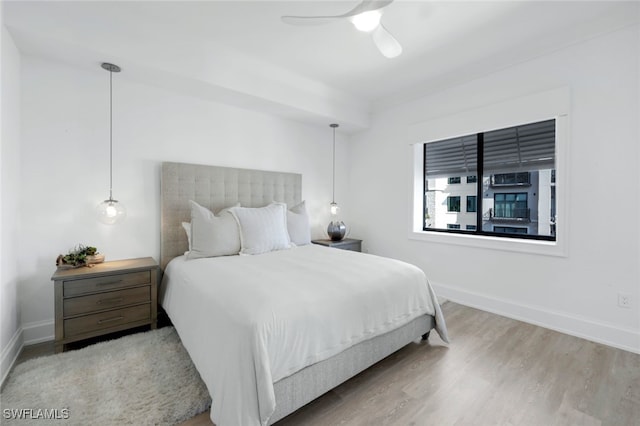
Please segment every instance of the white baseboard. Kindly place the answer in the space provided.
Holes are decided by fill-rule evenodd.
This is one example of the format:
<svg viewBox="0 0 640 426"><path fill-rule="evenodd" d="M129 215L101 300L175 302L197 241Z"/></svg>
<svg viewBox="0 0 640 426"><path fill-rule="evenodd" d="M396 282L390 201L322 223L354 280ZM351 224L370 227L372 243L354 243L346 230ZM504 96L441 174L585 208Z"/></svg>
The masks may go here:
<svg viewBox="0 0 640 426"><path fill-rule="evenodd" d="M464 305L543 327L567 334L628 351L640 354L640 331L604 323L562 312L558 312L537 306L526 305L503 299L488 296L476 293L457 287L431 282L439 297Z"/></svg>
<svg viewBox="0 0 640 426"><path fill-rule="evenodd" d="M54 329L54 320L46 320L44 321L33 322L22 325L22 329L24 333L24 345L30 345L44 342L54 340L55 336Z"/></svg>
<svg viewBox="0 0 640 426"><path fill-rule="evenodd" d="M0 357L0 387L3 385L8 375L16 361L24 345L23 329L20 327L16 331L7 345L2 351Z"/></svg>
<svg viewBox="0 0 640 426"><path fill-rule="evenodd" d="M7 345L2 351L0 357L0 386L2 386L8 375L15 363L24 346L40 343L48 341L54 340L54 320L48 320L29 323L18 328Z"/></svg>

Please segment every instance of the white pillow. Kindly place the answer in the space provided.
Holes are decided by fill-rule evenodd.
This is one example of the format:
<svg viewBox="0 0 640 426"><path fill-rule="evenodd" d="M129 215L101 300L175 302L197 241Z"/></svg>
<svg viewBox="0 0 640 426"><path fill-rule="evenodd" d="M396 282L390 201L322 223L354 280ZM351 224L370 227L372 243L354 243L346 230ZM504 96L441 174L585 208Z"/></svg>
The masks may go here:
<svg viewBox="0 0 640 426"><path fill-rule="evenodd" d="M287 227L290 239L292 243L298 246L307 245L311 243L310 223L306 208L305 201L303 201L287 211Z"/></svg>
<svg viewBox="0 0 640 426"><path fill-rule="evenodd" d="M291 245L287 228L287 224L286 205L282 203L273 203L265 207L259 208L252 208L234 207L230 209L231 214L235 217L240 228L240 235L241 247L240 254L249 254L254 255L276 250L288 249Z"/></svg>
<svg viewBox="0 0 640 426"><path fill-rule="evenodd" d="M230 255L237 255L240 250L240 235L238 226L233 216L229 213L229 209L224 209L216 216L208 209L191 200L189 202L191 209L191 246L187 258L192 259Z"/></svg>
<svg viewBox="0 0 640 426"><path fill-rule="evenodd" d="M181 223L182 227L186 233L188 241L188 251L192 250L191 249L191 223L189 222L183 222Z"/></svg>

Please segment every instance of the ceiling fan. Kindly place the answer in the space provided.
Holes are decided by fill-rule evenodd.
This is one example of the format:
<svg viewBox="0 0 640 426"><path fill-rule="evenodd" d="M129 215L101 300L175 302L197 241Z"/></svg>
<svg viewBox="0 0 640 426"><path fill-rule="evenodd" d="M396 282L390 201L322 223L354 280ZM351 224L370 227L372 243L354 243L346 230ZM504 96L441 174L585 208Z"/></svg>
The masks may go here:
<svg viewBox="0 0 640 426"><path fill-rule="evenodd" d="M330 23L339 20L348 19L359 30L365 32L370 33L375 44L380 51L385 57L390 58L396 57L402 53L402 47L399 43L386 29L381 23L382 9L392 3L394 0L364 0L351 10L341 15L329 16L281 16L283 22L294 25L317 25Z"/></svg>

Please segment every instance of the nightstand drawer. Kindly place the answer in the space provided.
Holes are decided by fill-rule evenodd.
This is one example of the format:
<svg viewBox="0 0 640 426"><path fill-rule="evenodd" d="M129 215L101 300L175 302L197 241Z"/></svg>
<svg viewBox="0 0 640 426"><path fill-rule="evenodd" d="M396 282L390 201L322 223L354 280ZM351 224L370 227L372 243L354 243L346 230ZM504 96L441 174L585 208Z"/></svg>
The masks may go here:
<svg viewBox="0 0 640 426"><path fill-rule="evenodd" d="M143 271L139 272L118 274L68 281L64 281L64 290L63 294L65 298L104 291L129 287L137 285L147 284L151 282L151 273L148 271Z"/></svg>
<svg viewBox="0 0 640 426"><path fill-rule="evenodd" d="M64 302L64 313L65 317L69 317L123 306L142 303L150 301L151 296L150 291L150 286L144 286L135 288L115 291L65 299Z"/></svg>
<svg viewBox="0 0 640 426"><path fill-rule="evenodd" d="M97 314L88 315L66 320L64 320L64 333L65 337L71 337L87 333L137 321L150 320L150 306L147 302L147 304L109 311Z"/></svg>
<svg viewBox="0 0 640 426"><path fill-rule="evenodd" d="M359 241L354 241L337 246L335 247L343 250L360 252L361 250L361 242Z"/></svg>

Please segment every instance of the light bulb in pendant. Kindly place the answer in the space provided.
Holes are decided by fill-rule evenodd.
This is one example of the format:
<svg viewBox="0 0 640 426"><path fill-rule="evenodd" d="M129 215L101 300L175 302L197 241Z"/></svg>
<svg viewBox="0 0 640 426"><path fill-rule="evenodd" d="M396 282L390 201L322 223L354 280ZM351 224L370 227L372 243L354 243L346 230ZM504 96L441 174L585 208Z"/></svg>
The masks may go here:
<svg viewBox="0 0 640 426"><path fill-rule="evenodd" d="M96 208L97 219L103 224L112 225L120 221L126 217L126 210L123 204L116 200L111 199L101 202Z"/></svg>

